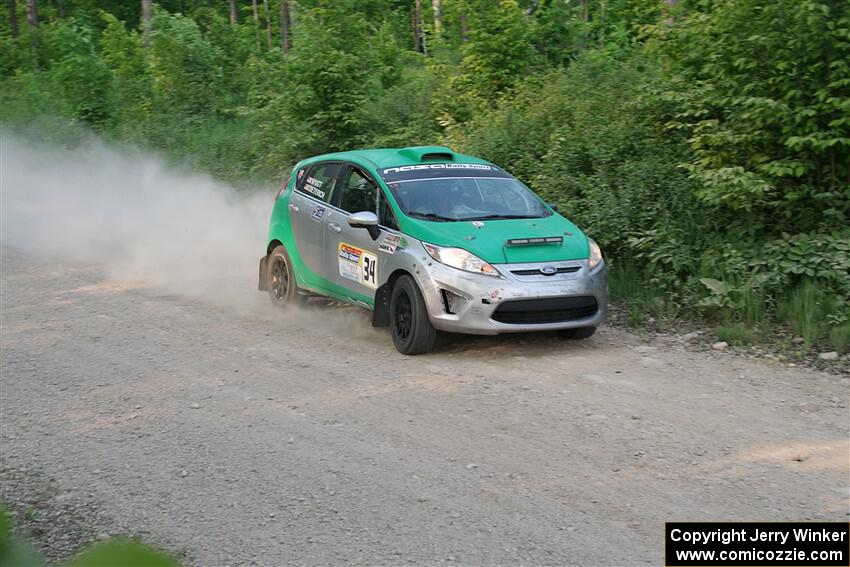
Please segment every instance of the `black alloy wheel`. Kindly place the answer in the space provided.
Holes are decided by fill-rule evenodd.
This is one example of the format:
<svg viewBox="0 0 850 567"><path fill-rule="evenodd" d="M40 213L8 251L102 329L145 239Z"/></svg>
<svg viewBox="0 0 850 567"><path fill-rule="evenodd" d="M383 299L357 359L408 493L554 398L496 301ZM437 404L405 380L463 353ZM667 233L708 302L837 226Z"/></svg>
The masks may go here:
<svg viewBox="0 0 850 567"><path fill-rule="evenodd" d="M408 275L401 275L393 286L390 299L390 328L394 343L399 353L411 355L428 353L433 349L437 334L429 319L426 305L419 289L412 277Z"/></svg>

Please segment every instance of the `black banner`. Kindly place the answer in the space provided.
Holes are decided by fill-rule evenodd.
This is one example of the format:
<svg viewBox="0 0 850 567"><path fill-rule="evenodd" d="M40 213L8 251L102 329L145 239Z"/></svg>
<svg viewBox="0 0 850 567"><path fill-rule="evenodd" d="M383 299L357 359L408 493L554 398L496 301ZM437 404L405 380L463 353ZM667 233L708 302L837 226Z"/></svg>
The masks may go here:
<svg viewBox="0 0 850 567"><path fill-rule="evenodd" d="M742 522L738 523L718 522L679 522L665 524L665 566L672 567L730 566L741 567L793 567L850 567L850 524L833 522Z"/></svg>

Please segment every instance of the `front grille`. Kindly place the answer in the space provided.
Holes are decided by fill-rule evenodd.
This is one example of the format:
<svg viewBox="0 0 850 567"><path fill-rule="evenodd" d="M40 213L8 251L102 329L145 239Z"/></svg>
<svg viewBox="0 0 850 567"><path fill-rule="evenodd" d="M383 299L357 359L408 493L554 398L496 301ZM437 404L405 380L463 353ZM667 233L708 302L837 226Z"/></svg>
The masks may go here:
<svg viewBox="0 0 850 567"><path fill-rule="evenodd" d="M570 266L568 267L563 267L557 268L556 272L552 274L544 274L538 269L526 269L512 270L512 273L519 276L551 275L559 274L572 273L577 272L580 268L580 266Z"/></svg>
<svg viewBox="0 0 850 567"><path fill-rule="evenodd" d="M508 324L540 324L565 322L583 319L595 315L598 310L598 306L595 296L575 296L537 299L511 300L503 302L494 312L491 317L495 321Z"/></svg>

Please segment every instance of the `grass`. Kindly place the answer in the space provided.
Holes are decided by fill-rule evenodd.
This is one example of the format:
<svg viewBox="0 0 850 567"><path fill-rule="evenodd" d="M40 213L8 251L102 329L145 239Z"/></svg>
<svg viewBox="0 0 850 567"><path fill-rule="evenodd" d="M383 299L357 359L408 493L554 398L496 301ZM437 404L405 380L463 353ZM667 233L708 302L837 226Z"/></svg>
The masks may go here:
<svg viewBox="0 0 850 567"><path fill-rule="evenodd" d="M715 334L719 340L734 345L749 345L771 339L771 335L781 335L781 329L789 327L794 336L802 337L804 346L809 349L832 350L842 353L850 352L850 312L847 304L841 302L834 291L827 289L813 281L805 281L778 297L771 297L763 289L751 289L744 286L735 288L733 299L735 307L725 307L713 310L709 315L701 313L717 323ZM642 327L653 319L655 329L675 328L677 318L683 315L699 319L701 312L681 307L660 287L654 283L650 275L640 268L613 263L609 268L609 289L611 301L625 306L626 322L629 327Z"/></svg>
<svg viewBox="0 0 850 567"><path fill-rule="evenodd" d="M625 304L627 312L627 324L632 327L642 326L650 317L656 320L656 327L659 323L664 327L664 321L675 318L679 313L676 303L670 300L668 296L641 270L631 266L622 266L615 264L609 268L609 293L612 301Z"/></svg>
<svg viewBox="0 0 850 567"><path fill-rule="evenodd" d="M742 321L750 326L766 326L769 321L769 308L764 293L760 290L745 289L741 293L741 299L742 305L739 312Z"/></svg>
<svg viewBox="0 0 850 567"><path fill-rule="evenodd" d="M794 334L802 337L806 346L811 347L817 340L821 332L821 302L817 287L813 284L807 282L794 290L778 307L778 316L790 326Z"/></svg>
<svg viewBox="0 0 850 567"><path fill-rule="evenodd" d="M845 325L833 328L830 331L828 339L828 343L836 352L843 353L850 351L850 324L845 324Z"/></svg>
<svg viewBox="0 0 850 567"><path fill-rule="evenodd" d="M837 350L843 350L847 348L850 332L845 325L835 325L832 321L838 320L841 316L841 306L835 294L830 294L811 281L807 281L790 292L788 296L778 303L777 314L779 320L789 325L793 332L804 339L804 344L810 348L819 342L823 342L830 345Z"/></svg>
<svg viewBox="0 0 850 567"><path fill-rule="evenodd" d="M754 334L752 329L741 323L735 323L733 324L721 325L715 328L715 334L720 341L724 341L731 345L743 346L752 344Z"/></svg>

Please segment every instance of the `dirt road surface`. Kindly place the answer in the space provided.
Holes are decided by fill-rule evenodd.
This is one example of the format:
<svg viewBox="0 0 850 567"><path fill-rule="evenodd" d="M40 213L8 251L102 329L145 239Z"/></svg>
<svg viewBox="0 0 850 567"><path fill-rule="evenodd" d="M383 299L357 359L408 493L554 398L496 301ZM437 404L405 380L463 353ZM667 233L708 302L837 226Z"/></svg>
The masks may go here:
<svg viewBox="0 0 850 567"><path fill-rule="evenodd" d="M566 342L553 335L458 338L430 356L405 357L396 353L386 332L371 329L364 311L324 307L289 313L274 312L263 296L247 289L244 304L230 305L165 292L138 282L109 279L97 266L27 255L5 247L2 268L2 448L4 500L14 500L35 481L47 483L56 521L77 502L88 507L79 522L95 522L102 533L134 533L184 555L188 564L205 566L346 563L377 565L432 564L663 565L663 522L674 520L848 520L848 377L749 360L727 353L690 351L673 337L642 338L608 327L586 342Z"/></svg>

